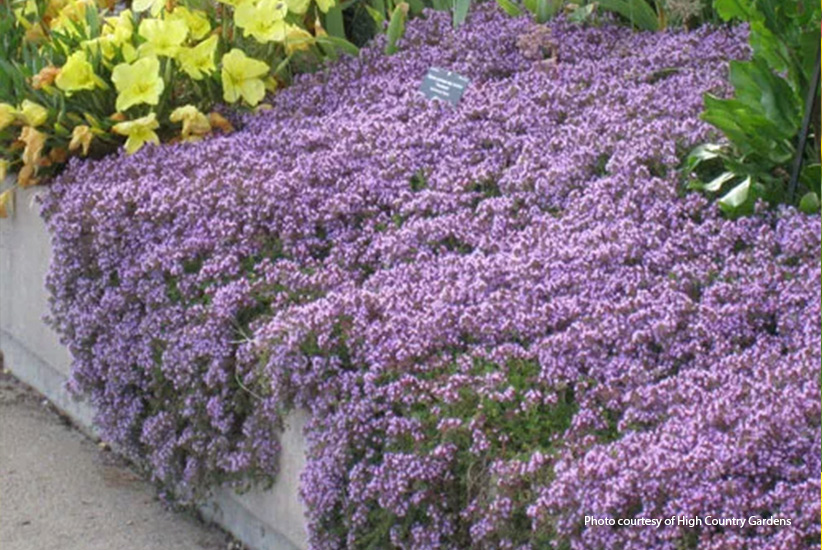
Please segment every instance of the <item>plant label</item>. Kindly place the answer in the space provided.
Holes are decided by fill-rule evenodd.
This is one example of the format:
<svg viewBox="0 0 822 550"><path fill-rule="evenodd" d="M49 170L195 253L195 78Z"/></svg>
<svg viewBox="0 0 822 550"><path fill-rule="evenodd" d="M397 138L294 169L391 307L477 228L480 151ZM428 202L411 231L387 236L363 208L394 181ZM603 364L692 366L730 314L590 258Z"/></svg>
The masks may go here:
<svg viewBox="0 0 822 550"><path fill-rule="evenodd" d="M426 98L431 99L441 99L453 105L457 105L469 83L469 79L451 71L433 67L429 69L422 82L421 91Z"/></svg>

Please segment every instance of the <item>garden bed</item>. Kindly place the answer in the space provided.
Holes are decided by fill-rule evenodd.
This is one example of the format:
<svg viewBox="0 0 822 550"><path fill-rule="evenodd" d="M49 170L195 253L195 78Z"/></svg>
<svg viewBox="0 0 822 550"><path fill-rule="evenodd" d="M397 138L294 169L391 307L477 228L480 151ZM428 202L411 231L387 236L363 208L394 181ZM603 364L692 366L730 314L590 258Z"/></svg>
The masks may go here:
<svg viewBox="0 0 822 550"><path fill-rule="evenodd" d="M73 354L72 386L92 400L103 435L152 465L153 476L179 498L196 500L216 484L265 482L277 474L280 428L289 409L307 409L308 461L300 483L309 518L309 547L492 548L785 548L809 546L818 540L820 445L820 219L786 207L732 222L701 196L683 194L678 166L683 153L712 136L699 117L703 92L727 93L727 61L748 55L741 28L641 34L616 26L581 28L559 20L545 29L480 6L457 32L442 13L410 24L399 55L383 57L381 42L323 72L303 77L273 99L274 110L248 120L234 135L72 165L50 188L42 210L53 237L54 257L48 278L52 320ZM586 527L584 518L651 518L704 515L789 518L790 526L624 528ZM467 76L472 82L459 106L427 101L416 89L432 64Z"/></svg>

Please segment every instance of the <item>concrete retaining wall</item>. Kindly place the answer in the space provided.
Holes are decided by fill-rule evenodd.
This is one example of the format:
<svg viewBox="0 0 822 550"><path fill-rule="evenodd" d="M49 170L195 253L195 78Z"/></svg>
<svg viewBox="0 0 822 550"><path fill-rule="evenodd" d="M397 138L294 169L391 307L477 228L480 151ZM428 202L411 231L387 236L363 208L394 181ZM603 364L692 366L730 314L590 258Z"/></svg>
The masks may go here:
<svg viewBox="0 0 822 550"><path fill-rule="evenodd" d="M5 366L19 378L42 393L83 428L93 433L92 410L87 403L75 400L64 390L64 383L69 373L70 356L53 331L43 323L42 319L47 310L47 293L43 286L51 255L50 239L34 199L44 189L36 188L17 191L10 218L0 220L0 349L3 353ZM305 463L305 443L301 432L307 417L302 413L294 413L286 421L287 426L282 436L282 451L279 476L273 488L267 491L253 491L240 495L222 488L216 490L213 499L202 507L203 515L228 530L253 550L298 550L306 548L305 520L298 496L299 475Z"/></svg>

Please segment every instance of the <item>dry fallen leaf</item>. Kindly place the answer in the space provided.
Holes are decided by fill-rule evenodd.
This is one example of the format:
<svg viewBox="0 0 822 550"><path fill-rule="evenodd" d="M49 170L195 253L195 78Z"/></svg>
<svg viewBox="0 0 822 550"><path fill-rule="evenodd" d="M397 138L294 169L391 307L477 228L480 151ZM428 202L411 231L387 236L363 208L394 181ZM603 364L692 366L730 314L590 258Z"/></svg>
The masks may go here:
<svg viewBox="0 0 822 550"><path fill-rule="evenodd" d="M13 189L9 189L0 194L0 218L8 218L8 209L11 204Z"/></svg>
<svg viewBox="0 0 822 550"><path fill-rule="evenodd" d="M209 121L212 127L218 128L220 130L224 133L230 133L234 131L234 129L230 122L220 114L212 111L209 115Z"/></svg>

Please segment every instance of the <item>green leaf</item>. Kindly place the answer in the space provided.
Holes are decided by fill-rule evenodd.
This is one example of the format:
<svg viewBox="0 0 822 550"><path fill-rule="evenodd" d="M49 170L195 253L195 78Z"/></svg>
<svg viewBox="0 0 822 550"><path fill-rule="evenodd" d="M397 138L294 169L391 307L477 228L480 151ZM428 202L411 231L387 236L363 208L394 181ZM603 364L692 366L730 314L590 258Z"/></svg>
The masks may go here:
<svg viewBox="0 0 822 550"><path fill-rule="evenodd" d="M555 16L563 6L562 0L536 0L534 12L536 21L541 24L546 22Z"/></svg>
<svg viewBox="0 0 822 550"><path fill-rule="evenodd" d="M465 20L467 16L471 4L471 0L454 0L453 19L453 25L455 29L459 27Z"/></svg>
<svg viewBox="0 0 822 550"><path fill-rule="evenodd" d="M346 38L344 22L341 8L339 6L335 6L328 11L325 15L325 23L324 27L330 36L332 36L344 39Z"/></svg>
<svg viewBox="0 0 822 550"><path fill-rule="evenodd" d="M498 5L510 16L515 17L521 15L521 11L519 7L514 3L510 0L496 0Z"/></svg>
<svg viewBox="0 0 822 550"><path fill-rule="evenodd" d="M822 165L818 164L811 164L804 167L800 175L800 180L809 190L822 191Z"/></svg>
<svg viewBox="0 0 822 550"><path fill-rule="evenodd" d="M422 13L426 6L423 0L408 0L409 5L410 7L410 11L412 15L418 15Z"/></svg>
<svg viewBox="0 0 822 550"><path fill-rule="evenodd" d="M706 161L722 157L723 147L717 144L710 143L698 146L690 153L687 159L685 168L686 172L691 172L701 164Z"/></svg>
<svg viewBox="0 0 822 550"><path fill-rule="evenodd" d="M728 21L734 18L738 18L745 21L750 20L752 12L755 10L752 0L714 0L713 7L723 20Z"/></svg>
<svg viewBox="0 0 822 550"><path fill-rule="evenodd" d="M318 43L332 46L345 53L355 56L359 55L359 49L357 46L345 39L334 36L319 36L314 38Z"/></svg>
<svg viewBox="0 0 822 550"><path fill-rule="evenodd" d="M762 114L758 113L750 106L736 99L722 99L706 94L704 100L706 110L702 113L701 118L719 128L733 143L743 155L756 154L768 159L772 162L778 164L788 162L793 155L793 148L789 140L793 137L792 133L786 134L785 129L773 123Z"/></svg>
<svg viewBox="0 0 822 550"><path fill-rule="evenodd" d="M593 12L595 8L595 4L591 3L577 8L568 16L569 21L576 23L583 23L590 17Z"/></svg>
<svg viewBox="0 0 822 550"><path fill-rule="evenodd" d="M382 12L366 4L364 7L376 24L377 24L380 28L385 20L385 18Z"/></svg>
<svg viewBox="0 0 822 550"><path fill-rule="evenodd" d="M733 212L741 208L749 200L750 190L753 181L748 177L725 195L719 199L719 204L725 212Z"/></svg>
<svg viewBox="0 0 822 550"><path fill-rule="evenodd" d="M645 0L599 0L598 4L602 8L617 13L630 21L635 26L642 30L653 31L659 30L659 20L655 11Z"/></svg>
<svg viewBox="0 0 822 550"><path fill-rule="evenodd" d="M406 2L400 2L395 8L388 25L387 34L387 41L384 52L387 55L391 55L398 50L397 45L398 40L404 35L405 27L405 23L409 7Z"/></svg>
<svg viewBox="0 0 822 550"><path fill-rule="evenodd" d="M786 138L793 137L799 129L801 120L800 103L787 81L773 73L763 60L757 59L749 62L732 61L730 65L730 79L735 88L735 99L750 107L751 111L763 115L776 126L782 130L781 135Z"/></svg>
<svg viewBox="0 0 822 550"><path fill-rule="evenodd" d="M818 213L820 210L820 201L818 195L814 192L807 192L801 199L799 205L799 209L804 213L809 214Z"/></svg>
<svg viewBox="0 0 822 550"><path fill-rule="evenodd" d="M787 71L791 65L791 56L785 43L773 33L761 22L751 22L751 28L749 36L749 41L755 56L765 61L772 70L779 72Z"/></svg>
<svg viewBox="0 0 822 550"><path fill-rule="evenodd" d="M737 175L732 172L724 172L722 174L703 186L703 190L710 192L717 192L721 189L722 185L734 178Z"/></svg>

